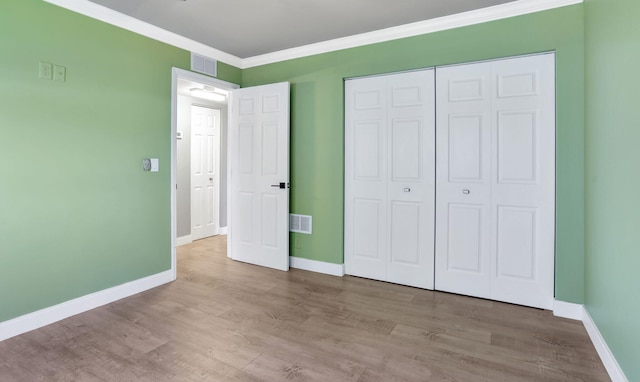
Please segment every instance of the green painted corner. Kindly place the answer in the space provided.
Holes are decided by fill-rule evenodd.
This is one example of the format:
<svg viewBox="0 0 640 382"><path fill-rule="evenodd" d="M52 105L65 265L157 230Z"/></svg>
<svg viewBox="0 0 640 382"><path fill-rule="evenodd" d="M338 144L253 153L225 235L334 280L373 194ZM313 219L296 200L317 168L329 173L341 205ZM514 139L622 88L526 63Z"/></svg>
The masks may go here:
<svg viewBox="0 0 640 382"><path fill-rule="evenodd" d="M629 381L640 381L640 332L638 324L640 320L640 279L638 275L640 264L638 237L640 230L640 199L636 196L640 185L638 166L640 162L640 127L636 114L640 100L637 83L637 64L640 60L640 25L637 20L640 9L640 2L633 0L586 0L585 4L586 68L586 126L585 143L586 161L585 201L586 241L586 306L602 335Z"/></svg>
<svg viewBox="0 0 640 382"><path fill-rule="evenodd" d="M240 84L242 81L242 70L234 66L218 61L217 66L217 78L234 84Z"/></svg>
<svg viewBox="0 0 640 382"><path fill-rule="evenodd" d="M343 263L343 202L344 171L343 82L345 78L549 51L556 51L558 79L557 86L558 103L557 120L557 255L556 298L567 302L582 303L584 299L584 212L583 177L584 161L584 38L582 5L576 5L538 13L441 32L339 51L246 69L243 72L242 85L247 86L286 81L292 83L291 106L291 212L313 215L313 235L292 234L291 251L293 256L334 263Z"/></svg>

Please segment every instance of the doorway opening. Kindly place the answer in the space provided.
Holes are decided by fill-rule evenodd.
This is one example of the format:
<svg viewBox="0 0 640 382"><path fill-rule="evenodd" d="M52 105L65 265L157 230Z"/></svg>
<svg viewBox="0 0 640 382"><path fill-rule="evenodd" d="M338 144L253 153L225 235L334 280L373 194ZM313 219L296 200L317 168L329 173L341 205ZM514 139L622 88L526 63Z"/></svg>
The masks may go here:
<svg viewBox="0 0 640 382"><path fill-rule="evenodd" d="M172 76L171 179L171 252L172 263L171 267L174 278L176 277L176 246L192 242L193 238L191 234L193 228L192 197L192 177L193 173L191 169L192 157L192 107L202 107L217 111L219 118L219 132L217 137L219 149L217 155L219 161L216 165L219 169L214 176L207 176L203 178L216 186L215 204L219 206L216 212L215 221L216 227L215 231L219 234L225 234L227 223L227 149L228 97L220 97L230 90L238 89L239 85L220 80L200 74L177 68L172 68Z"/></svg>

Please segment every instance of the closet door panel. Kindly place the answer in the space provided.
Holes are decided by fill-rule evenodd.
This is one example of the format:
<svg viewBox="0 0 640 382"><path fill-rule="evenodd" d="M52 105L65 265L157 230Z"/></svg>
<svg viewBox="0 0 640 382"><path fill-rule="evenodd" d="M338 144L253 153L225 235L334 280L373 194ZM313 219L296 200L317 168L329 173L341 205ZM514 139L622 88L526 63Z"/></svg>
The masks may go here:
<svg viewBox="0 0 640 382"><path fill-rule="evenodd" d="M436 218L435 289L486 298L490 296L491 211L490 207L491 195L491 149L491 96L490 63L437 68L436 85L437 120L436 125Z"/></svg>
<svg viewBox="0 0 640 382"><path fill-rule="evenodd" d="M345 81L345 269L348 274L426 288L433 289L434 214L435 140L434 74L433 70L419 71Z"/></svg>
<svg viewBox="0 0 640 382"><path fill-rule="evenodd" d="M545 54L437 69L437 150L436 255L436 289L548 309L553 307L555 204L555 101L554 54Z"/></svg>
<svg viewBox="0 0 640 382"><path fill-rule="evenodd" d="M493 124L494 159L492 180L493 238L495 251L493 260L492 299L548 309L552 309L554 296L555 224L555 62L554 54L547 54L496 61L492 64L492 76L497 88L493 95L492 106L495 117Z"/></svg>
<svg viewBox="0 0 640 382"><path fill-rule="evenodd" d="M434 262L435 156L435 121L434 70L425 70L388 76L390 101L388 109L389 143L388 206L390 218L388 222L389 242L389 258L386 281L433 290Z"/></svg>
<svg viewBox="0 0 640 382"><path fill-rule="evenodd" d="M375 279L384 279L386 275L387 252L388 240L386 231L387 219L387 141L387 82L380 78L373 77L357 82L349 81L345 82L345 110L347 117L345 121L345 268L348 274Z"/></svg>

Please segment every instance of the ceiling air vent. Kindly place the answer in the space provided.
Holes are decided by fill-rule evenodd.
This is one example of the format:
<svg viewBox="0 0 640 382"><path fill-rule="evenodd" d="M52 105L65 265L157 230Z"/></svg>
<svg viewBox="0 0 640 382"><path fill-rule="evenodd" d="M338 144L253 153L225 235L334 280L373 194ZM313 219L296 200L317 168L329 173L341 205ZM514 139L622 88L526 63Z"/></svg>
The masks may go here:
<svg viewBox="0 0 640 382"><path fill-rule="evenodd" d="M217 76L217 60L200 55L191 52L191 70L205 74L215 77Z"/></svg>
<svg viewBox="0 0 640 382"><path fill-rule="evenodd" d="M290 232L294 232L308 234L312 234L312 216L294 214L290 214Z"/></svg>

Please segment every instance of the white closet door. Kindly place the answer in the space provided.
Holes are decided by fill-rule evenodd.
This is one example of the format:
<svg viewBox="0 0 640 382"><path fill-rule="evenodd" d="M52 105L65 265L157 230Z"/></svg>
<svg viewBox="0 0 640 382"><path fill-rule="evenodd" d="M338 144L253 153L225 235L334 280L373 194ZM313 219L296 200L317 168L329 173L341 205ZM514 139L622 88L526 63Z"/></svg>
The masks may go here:
<svg viewBox="0 0 640 382"><path fill-rule="evenodd" d="M493 299L548 309L552 309L554 293L555 193L555 57L551 54L497 61L491 66L496 87L493 96L494 127L493 132L494 152L492 202L494 268L494 277L491 282Z"/></svg>
<svg viewBox="0 0 640 382"><path fill-rule="evenodd" d="M434 145L434 70L420 71L346 81L345 87L345 149L345 267L348 274L425 288L433 289L434 191Z"/></svg>
<svg viewBox="0 0 640 382"><path fill-rule="evenodd" d="M436 238L436 289L548 309L553 305L555 182L555 95L554 56L549 54L437 69L437 209Z"/></svg>
<svg viewBox="0 0 640 382"><path fill-rule="evenodd" d="M434 69L424 71L398 74L388 76L389 102L387 109L388 168L387 175L388 244L387 281L430 289L434 288L434 220L435 198L435 89Z"/></svg>
<svg viewBox="0 0 640 382"><path fill-rule="evenodd" d="M437 107L436 140L437 165L436 174L436 266L435 289L486 298L490 298L490 250L491 146L491 83L489 63L474 64L436 69Z"/></svg>
<svg viewBox="0 0 640 382"><path fill-rule="evenodd" d="M387 150L387 79L384 76L345 81L345 267L346 274L386 281L387 247L388 243L387 232L387 169L388 165Z"/></svg>

